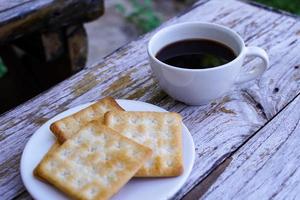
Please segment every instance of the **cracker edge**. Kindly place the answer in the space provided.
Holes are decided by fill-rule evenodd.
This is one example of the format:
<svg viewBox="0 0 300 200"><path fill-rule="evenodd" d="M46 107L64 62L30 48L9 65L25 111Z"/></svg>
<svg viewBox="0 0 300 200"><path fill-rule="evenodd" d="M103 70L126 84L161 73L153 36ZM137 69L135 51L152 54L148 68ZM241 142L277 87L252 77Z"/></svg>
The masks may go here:
<svg viewBox="0 0 300 200"><path fill-rule="evenodd" d="M155 113L167 113L176 116L177 120L179 120L181 124L180 125L181 130L180 131L181 134L177 134L176 137L176 143L180 144L179 145L180 151L179 149L179 154L176 155L176 160L180 160L179 165L176 166L169 170L166 170L160 174L157 169L156 174L158 175L152 175L143 170L139 170L135 175L134 177L173 177L180 176L184 171L183 151L182 134L182 117L179 113L173 112L160 112L134 111L130 111L129 112L145 114L144 113L150 114ZM109 119L112 115L112 113L125 113L129 111L127 111L109 111L105 113L104 118L104 125L105 125L110 128L108 125L109 121ZM154 171L153 174L155 174Z"/></svg>
<svg viewBox="0 0 300 200"><path fill-rule="evenodd" d="M44 157L48 156L49 158L50 154L51 154L56 151L56 149L60 147L61 146L59 142L56 140L54 144L52 145L48 151L44 156L42 159L43 161ZM33 175L39 179L45 182L45 180L41 177L40 177L38 172L37 169L40 164L40 162L35 168L33 171Z"/></svg>
<svg viewBox="0 0 300 200"><path fill-rule="evenodd" d="M95 105L104 101L109 101L111 105L112 105L118 109L120 109L120 111L124 111L124 110L116 101L113 97L107 96L109 97L105 97L99 100L93 104L79 111L61 119L54 122L50 125L50 129L52 132L57 138L60 144L64 143L68 138L65 137L65 134L63 130L61 130L59 124L64 122L66 118L72 118L75 114L79 114L88 109L89 109Z"/></svg>

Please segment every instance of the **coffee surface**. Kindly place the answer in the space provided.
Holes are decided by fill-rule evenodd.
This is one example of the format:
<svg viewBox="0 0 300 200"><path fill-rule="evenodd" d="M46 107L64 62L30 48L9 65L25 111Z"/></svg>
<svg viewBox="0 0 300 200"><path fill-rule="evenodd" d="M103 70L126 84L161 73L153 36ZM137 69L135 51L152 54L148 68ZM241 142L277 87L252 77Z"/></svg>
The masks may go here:
<svg viewBox="0 0 300 200"><path fill-rule="evenodd" d="M229 47L219 42L211 40L203 39L191 39L189 40L184 40L172 43L168 45L163 48L156 54L156 58L165 63L173 66L181 68L194 69L200 69L211 68L219 66L228 63L236 58L234 51Z"/></svg>

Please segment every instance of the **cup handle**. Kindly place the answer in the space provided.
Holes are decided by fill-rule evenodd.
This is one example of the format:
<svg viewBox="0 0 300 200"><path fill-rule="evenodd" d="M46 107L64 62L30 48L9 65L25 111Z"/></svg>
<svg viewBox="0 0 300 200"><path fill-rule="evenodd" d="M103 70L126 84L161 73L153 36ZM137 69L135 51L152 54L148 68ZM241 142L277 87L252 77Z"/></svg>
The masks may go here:
<svg viewBox="0 0 300 200"><path fill-rule="evenodd" d="M252 70L248 71L242 71L239 77L237 78L236 83L241 83L255 79L263 74L264 71L268 68L269 64L269 58L265 50L259 47L245 47L246 55L247 56L255 56L261 58L262 61L264 61L260 64L254 67Z"/></svg>

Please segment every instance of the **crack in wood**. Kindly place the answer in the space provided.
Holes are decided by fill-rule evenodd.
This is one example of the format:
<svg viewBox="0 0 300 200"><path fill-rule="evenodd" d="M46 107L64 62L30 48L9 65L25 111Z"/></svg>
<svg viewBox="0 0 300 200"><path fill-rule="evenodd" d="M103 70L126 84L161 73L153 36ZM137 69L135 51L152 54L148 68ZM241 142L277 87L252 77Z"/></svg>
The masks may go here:
<svg viewBox="0 0 300 200"><path fill-rule="evenodd" d="M232 110L225 108L226 107L222 107L221 106L220 111L227 114L232 114L237 115L235 114L237 113Z"/></svg>
<svg viewBox="0 0 300 200"><path fill-rule="evenodd" d="M247 90L243 89L240 91L242 91L242 95L246 100L248 102L252 105L255 110L257 110L257 114L258 112L263 118L267 120L268 118L262 105L257 101L255 99Z"/></svg>
<svg viewBox="0 0 300 200"><path fill-rule="evenodd" d="M205 196L215 200L216 194L220 194L220 191L224 192L225 185L232 184L232 177L238 178L240 176L234 173L237 171L241 172L250 167L252 162L259 162L257 155L261 161L258 167L255 166L247 176L243 181L237 180L239 183L239 187L234 192L228 191L230 194L227 198L235 197L237 199L243 199L243 196L248 196L250 199L249 195L245 194L245 188L252 188L255 182L257 186L251 191L251 193L256 192L256 196L266 195L259 192L266 191L266 183L262 182L271 177L279 181L280 185L277 189L269 188L269 196L264 196L265 199L272 199L280 194L283 189L286 189L286 183L298 170L297 166L291 167L295 170L287 171L290 167L285 170L285 168L281 168L273 173L276 168L271 167L281 162L285 163L293 157L281 158L283 152L287 151L287 144L296 146L295 139L299 137L295 131L299 129L299 124L300 124L298 112L300 94L299 94L290 102L263 127L254 134L248 142L241 146L238 150L233 152L231 156L234 159L222 176ZM294 177L294 184L290 182L288 188L295 187L295 183L296 177ZM300 154L296 153L297 157L293 162L297 162L300 158ZM295 147L291 147L290 151L295 153L300 151L294 150ZM280 176L282 179L282 173L284 173L284 179L280 181ZM290 123L282 124L286 121L291 121ZM270 148L265 148L274 143L274 146L270 146ZM290 115L296 115L296 119L292 117ZM283 194L288 195L286 190ZM254 194L251 198L256 199ZM244 147L244 151L240 150ZM256 181L253 181L252 181L255 177ZM221 190L217 188L222 187ZM263 153L258 154L260 151ZM272 164L270 160L273 160ZM283 164L284 167L287 164ZM272 191L276 191L273 194ZM276 129L281 129L280 131ZM291 153L289 152L287 156ZM258 173L263 170L263 172ZM299 172L297 176L299 177ZM282 199L282 194L280 199Z"/></svg>
<svg viewBox="0 0 300 200"><path fill-rule="evenodd" d="M222 162L221 160L220 163L216 162L215 166L221 166L228 156L232 158L234 154L240 150L245 144L259 132L266 126L270 123L271 123L274 118L282 112L280 111L286 110L284 109L290 105L299 95L300 97L300 93L299 93L289 102L276 114L266 123L258 129L255 133L251 135L240 145L233 151L222 157L225 158ZM201 187L201 188L205 188L207 190L200 190L200 192L197 191L197 185L195 188L195 186L184 196L190 197L190 192L191 194L191 196L196 194L197 195L200 197L205 194L205 193L212 185L222 173L223 172L224 172L226 168L230 163L229 162L221 173L218 173L218 177L215 178L215 176L209 177L214 172L215 168L211 168L213 169L207 173L202 180L197 183L200 183L201 184L204 179L213 180L215 180L210 184L208 184ZM298 121L296 127L295 125L292 132L294 131L297 126L300 122L300 121ZM281 145L277 148L275 152L278 151ZM204 191L204 193L202 192L201 191ZM252 96L250 95L249 95L250 97ZM288 134L291 135L291 134L292 133ZM284 143L285 142L281 143L284 144Z"/></svg>
<svg viewBox="0 0 300 200"><path fill-rule="evenodd" d="M219 165L205 178L197 185L193 188L193 190L182 198L182 200L191 200L200 199L209 189L216 181L218 178L225 170L231 162L232 161L232 157L228 157Z"/></svg>

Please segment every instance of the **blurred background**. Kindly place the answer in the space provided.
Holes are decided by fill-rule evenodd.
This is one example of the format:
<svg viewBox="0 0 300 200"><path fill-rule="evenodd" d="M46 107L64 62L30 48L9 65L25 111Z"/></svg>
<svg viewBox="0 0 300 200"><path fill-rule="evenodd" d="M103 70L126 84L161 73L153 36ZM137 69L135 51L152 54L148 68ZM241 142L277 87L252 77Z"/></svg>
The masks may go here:
<svg viewBox="0 0 300 200"><path fill-rule="evenodd" d="M75 73L81 70L84 66L88 66L100 61L104 57L108 55L121 46L135 39L139 36L152 30L159 26L160 24L183 11L192 5L197 0L169 0L165 1L159 0L105 0L105 10L104 14L94 21L84 24L83 28L78 31L79 37L84 36L83 42L87 41L87 54L83 61L79 62L80 68L74 70L69 72L60 71L61 69L56 70L50 67L56 76L53 79L51 73L43 71L36 73L36 67L23 67L28 63L36 62L36 58L32 59L32 55L26 57L18 62L11 56L15 55L19 56L25 54L21 47L24 46L24 41L19 42L12 47L0 49L0 89L1 93L0 98L0 114L41 93ZM300 0L247 0L251 3L257 3L268 6L298 15L300 15ZM51 43L55 35L43 34L43 44ZM64 65L69 63L62 62L56 63L56 61L51 65ZM22 72L15 72L16 67L13 65L20 65L18 70ZM41 78L41 73L48 73ZM13 52L8 55L8 49ZM33 38L26 39L27 42ZM61 77L59 74L65 73ZM43 65L38 62L37 65ZM76 36L74 40L77 40Z"/></svg>
<svg viewBox="0 0 300 200"><path fill-rule="evenodd" d="M89 42L89 50L88 65L93 63L98 59L110 53L123 44L127 43L129 41L133 40L140 35L149 31L150 31L158 26L163 22L177 14L193 4L197 0L169 0L165 1L159 0L144 0L140 1L136 0L110 0L105 2L106 10L104 16L93 22L89 23L85 26L89 36L89 40L94 42ZM255 0L254 2L269 6L289 12L300 15L300 0ZM101 40L105 36L107 40Z"/></svg>

